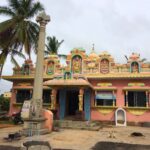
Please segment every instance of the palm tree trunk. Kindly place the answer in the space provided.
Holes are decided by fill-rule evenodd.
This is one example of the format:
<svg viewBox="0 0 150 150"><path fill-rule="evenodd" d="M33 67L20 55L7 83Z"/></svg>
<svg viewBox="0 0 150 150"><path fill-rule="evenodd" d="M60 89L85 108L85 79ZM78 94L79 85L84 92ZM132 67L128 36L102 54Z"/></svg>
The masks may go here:
<svg viewBox="0 0 150 150"><path fill-rule="evenodd" d="M29 54L29 60L31 60L31 54Z"/></svg>
<svg viewBox="0 0 150 150"><path fill-rule="evenodd" d="M4 64L0 64L0 79L2 75L2 72Z"/></svg>

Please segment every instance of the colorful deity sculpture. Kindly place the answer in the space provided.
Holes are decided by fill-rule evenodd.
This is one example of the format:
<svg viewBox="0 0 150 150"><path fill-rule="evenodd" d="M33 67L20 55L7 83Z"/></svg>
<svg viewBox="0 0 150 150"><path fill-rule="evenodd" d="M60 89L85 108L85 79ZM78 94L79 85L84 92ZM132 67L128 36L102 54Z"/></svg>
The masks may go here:
<svg viewBox="0 0 150 150"><path fill-rule="evenodd" d="M81 73L82 64L82 60L80 56L75 56L72 61L72 69L73 73Z"/></svg>
<svg viewBox="0 0 150 150"><path fill-rule="evenodd" d="M47 70L47 74L49 74L50 75L54 73L54 62L50 61L48 63Z"/></svg>
<svg viewBox="0 0 150 150"><path fill-rule="evenodd" d="M108 73L109 71L109 61L106 59L102 59L100 65L100 72L103 73Z"/></svg>
<svg viewBox="0 0 150 150"><path fill-rule="evenodd" d="M139 71L139 66L137 62L133 62L131 66L131 72L136 73L140 72Z"/></svg>

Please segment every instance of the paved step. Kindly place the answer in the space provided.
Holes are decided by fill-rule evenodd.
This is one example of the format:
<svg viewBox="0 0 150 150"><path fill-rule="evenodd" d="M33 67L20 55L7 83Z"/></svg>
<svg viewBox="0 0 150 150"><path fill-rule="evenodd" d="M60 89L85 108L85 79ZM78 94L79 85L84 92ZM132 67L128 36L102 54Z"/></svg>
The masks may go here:
<svg viewBox="0 0 150 150"><path fill-rule="evenodd" d="M54 120L54 127L56 127L68 129L75 129L88 130L97 131L102 127L100 123L95 121L79 121L65 120Z"/></svg>

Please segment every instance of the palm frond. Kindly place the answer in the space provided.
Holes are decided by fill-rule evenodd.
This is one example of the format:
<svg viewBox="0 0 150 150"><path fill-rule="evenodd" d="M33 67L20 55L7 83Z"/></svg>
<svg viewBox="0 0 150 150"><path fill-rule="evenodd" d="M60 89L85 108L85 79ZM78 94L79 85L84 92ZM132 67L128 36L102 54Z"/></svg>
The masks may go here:
<svg viewBox="0 0 150 150"><path fill-rule="evenodd" d="M16 50L11 50L11 55L14 56L16 55L24 59L26 59L25 55L23 53Z"/></svg>
<svg viewBox="0 0 150 150"><path fill-rule="evenodd" d="M5 31L8 30L12 29L15 25L16 21L15 19L10 19L8 20L7 20L3 22L0 23L0 33Z"/></svg>
<svg viewBox="0 0 150 150"><path fill-rule="evenodd" d="M4 52L3 50L1 54L0 55L0 64L3 65L5 64L6 59L8 55L8 51L6 49Z"/></svg>
<svg viewBox="0 0 150 150"><path fill-rule="evenodd" d="M32 18L35 15L40 11L44 9L42 4L39 2L35 2L32 0L7 0L8 2L8 6L4 7L0 7L0 14L6 14L12 18L1 23L0 24L0 47L2 50L2 54L6 49L8 50L6 56L6 58L8 54L14 55L19 55L19 53L17 54L17 53L12 50L14 50L19 51L17 52L22 52L24 46L27 54L30 55L31 51L31 49L36 47L39 33L39 26L35 23L31 21L27 20L28 19Z"/></svg>
<svg viewBox="0 0 150 150"><path fill-rule="evenodd" d="M48 36L47 39L46 49L49 53L50 54L58 54L58 50L60 46L64 41L65 40L61 40L61 42L58 41L55 36L52 37Z"/></svg>
<svg viewBox="0 0 150 150"><path fill-rule="evenodd" d="M34 3L30 11L28 12L27 17L30 18L35 16L35 14L36 14L40 11L44 10L44 9L43 5L39 2L35 3Z"/></svg>
<svg viewBox="0 0 150 150"><path fill-rule="evenodd" d="M18 9L19 7L20 9L21 3L22 0L6 0L8 1L8 5L16 12Z"/></svg>
<svg viewBox="0 0 150 150"><path fill-rule="evenodd" d="M60 43L59 41L59 46L65 41L63 40L62 39Z"/></svg>
<svg viewBox="0 0 150 150"><path fill-rule="evenodd" d="M46 56L50 54L48 51L44 51L44 55Z"/></svg>
<svg viewBox="0 0 150 150"><path fill-rule="evenodd" d="M126 60L128 61L128 57L125 55Z"/></svg>
<svg viewBox="0 0 150 150"><path fill-rule="evenodd" d="M46 47L46 51L50 53L51 53L51 47L49 45L45 44Z"/></svg>
<svg viewBox="0 0 150 150"><path fill-rule="evenodd" d="M14 56L11 55L11 61L13 65L14 63L15 67L20 68L19 64L18 63L14 57Z"/></svg>
<svg viewBox="0 0 150 150"><path fill-rule="evenodd" d="M9 7L1 6L0 7L0 14L6 15L7 16L14 17L15 15L15 14Z"/></svg>

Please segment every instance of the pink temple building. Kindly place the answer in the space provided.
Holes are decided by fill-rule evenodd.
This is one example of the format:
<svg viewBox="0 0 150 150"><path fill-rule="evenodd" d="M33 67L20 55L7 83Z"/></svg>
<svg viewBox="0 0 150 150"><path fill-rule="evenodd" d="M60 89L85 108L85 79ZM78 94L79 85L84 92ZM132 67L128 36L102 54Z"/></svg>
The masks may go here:
<svg viewBox="0 0 150 150"><path fill-rule="evenodd" d="M58 55L51 55L45 58L43 66L44 66L44 73L43 90L43 106L48 109L53 111L56 119L66 119L66 118L86 120L96 120L108 122L115 122L115 112L119 107L125 111L126 115L127 124L134 123L141 123L150 122L150 63L146 63L142 61L139 54L133 53L128 59L126 64L120 64L116 63L113 57L107 52L103 52L98 55L93 50L88 56L83 49L73 49L70 54L67 55L66 66L62 66L59 59ZM26 60L22 67L18 68L14 68L13 75L9 76L3 76L2 78L9 81L13 82L11 102L10 109L9 113L12 114L14 112L19 111L25 99L26 100L30 100L32 96L35 69L33 65L31 60Z"/></svg>

